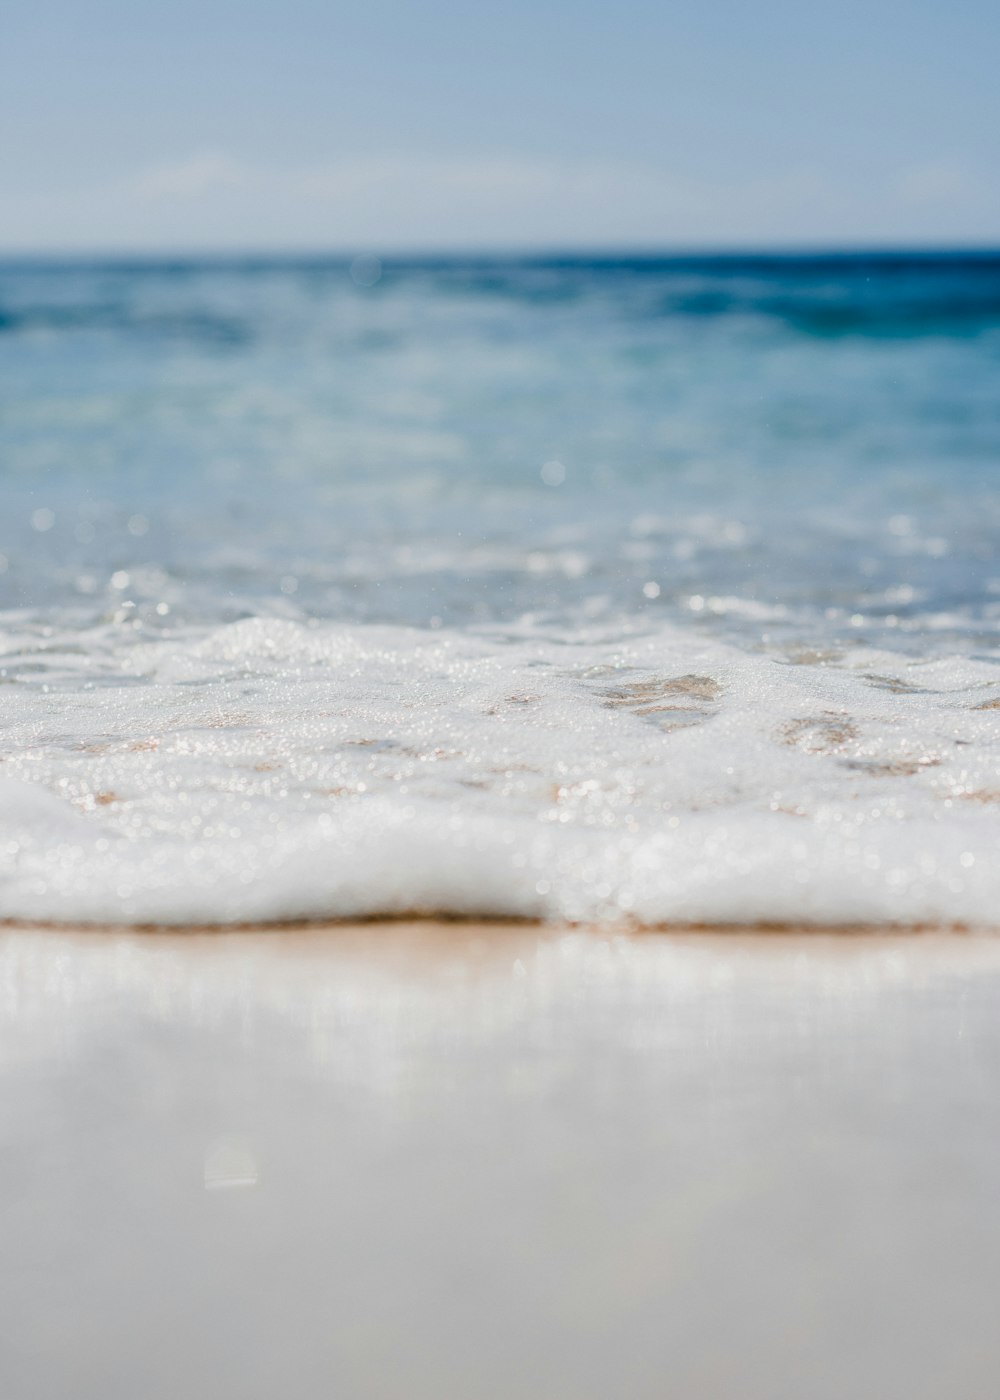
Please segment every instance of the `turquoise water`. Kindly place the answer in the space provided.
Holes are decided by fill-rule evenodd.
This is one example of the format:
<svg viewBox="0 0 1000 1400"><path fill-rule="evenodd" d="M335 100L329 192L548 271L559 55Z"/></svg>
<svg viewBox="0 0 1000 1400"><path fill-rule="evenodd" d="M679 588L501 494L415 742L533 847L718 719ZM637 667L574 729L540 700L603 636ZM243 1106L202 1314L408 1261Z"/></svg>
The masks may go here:
<svg viewBox="0 0 1000 1400"><path fill-rule="evenodd" d="M30 263L0 265L0 631L0 678L9 682L3 770L14 850L0 880L0 912L128 917L266 917L420 907L606 917L975 918L998 893L982 871L996 862L990 803L999 789L996 646L1000 617L1000 255L903 256ZM767 813L767 864L784 870L809 821L800 879L765 897L756 821ZM823 836L858 816L875 845ZM324 877L316 886L294 862L322 846ZM455 854L472 844L476 875L455 876ZM517 705L518 741L492 720ZM345 895L348 847L365 871ZM91 837L114 867L96 877ZM733 879L725 900L717 894L720 859ZM389 849L393 868L354 849ZM952 840L955 870L934 863Z"/></svg>
<svg viewBox="0 0 1000 1400"><path fill-rule="evenodd" d="M334 262L6 266L0 269L4 606L70 608L89 618L118 599L108 580L121 569L135 574L127 593L151 628L160 602L193 621L244 616L248 611L414 623L510 620L529 610L563 622L580 616L689 614L691 597L717 600L704 611L753 636L761 619L748 603L779 611L780 631L840 635L860 613L864 635L948 630L976 642L994 636L1000 607L994 552L1000 518L1000 258L963 258L465 261L350 265Z"/></svg>

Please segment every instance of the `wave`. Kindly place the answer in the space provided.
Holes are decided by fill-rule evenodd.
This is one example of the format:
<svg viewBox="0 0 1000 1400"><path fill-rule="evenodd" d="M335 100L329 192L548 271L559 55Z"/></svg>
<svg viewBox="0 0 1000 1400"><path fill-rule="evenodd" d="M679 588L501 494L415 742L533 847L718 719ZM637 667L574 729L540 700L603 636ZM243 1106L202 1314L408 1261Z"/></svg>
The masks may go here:
<svg viewBox="0 0 1000 1400"><path fill-rule="evenodd" d="M385 259L377 287L360 289L351 281L348 258L313 258L99 261L0 261L0 334L101 332L226 349L275 340L292 343L315 335L315 324L302 310L321 304L356 331L349 307L414 296L421 303L507 304L559 313L560 306L594 306L627 322L753 320L809 337L965 335L1000 325L1000 255L989 251L809 254L805 255L437 257ZM363 336L385 334L368 326Z"/></svg>
<svg viewBox="0 0 1000 1400"><path fill-rule="evenodd" d="M1000 893L995 814L1000 800L1000 666L978 659L904 657L862 648L837 658L760 656L672 625L635 637L546 633L530 627L476 633L254 619L143 643L112 634L50 636L43 660L20 672L15 637L7 640L0 818L0 918L82 922L189 924L370 917L420 911L449 916L522 917L607 923L982 924L995 920Z"/></svg>

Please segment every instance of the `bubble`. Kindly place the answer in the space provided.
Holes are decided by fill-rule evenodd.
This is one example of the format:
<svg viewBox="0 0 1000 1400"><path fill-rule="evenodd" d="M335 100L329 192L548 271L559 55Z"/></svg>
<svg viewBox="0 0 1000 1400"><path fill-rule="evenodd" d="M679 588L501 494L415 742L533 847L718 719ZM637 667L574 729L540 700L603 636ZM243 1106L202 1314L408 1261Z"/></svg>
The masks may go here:
<svg viewBox="0 0 1000 1400"><path fill-rule="evenodd" d="M134 536L143 536L149 531L149 521L144 515L138 514L134 514L129 519L127 523L128 532Z"/></svg>
<svg viewBox="0 0 1000 1400"><path fill-rule="evenodd" d="M239 1139L223 1138L210 1144L205 1154L204 1167L204 1188L211 1191L252 1187L258 1184L259 1174L255 1153L249 1144Z"/></svg>
<svg viewBox="0 0 1000 1400"><path fill-rule="evenodd" d="M648 599L654 599L659 597L661 593L660 585L654 581L647 581L642 588L643 595Z"/></svg>
<svg viewBox="0 0 1000 1400"><path fill-rule="evenodd" d="M40 507L33 512L31 516L31 524L33 529L40 533L49 531L55 524L55 515L53 511L46 507Z"/></svg>
<svg viewBox="0 0 1000 1400"><path fill-rule="evenodd" d="M563 463L557 460L551 460L544 463L540 470L540 476L543 483L551 487L562 485L566 478L566 469Z"/></svg>
<svg viewBox="0 0 1000 1400"><path fill-rule="evenodd" d="M377 256L365 254L354 258L350 265L350 276L355 285L364 288L373 287L381 278L383 269L381 260Z"/></svg>

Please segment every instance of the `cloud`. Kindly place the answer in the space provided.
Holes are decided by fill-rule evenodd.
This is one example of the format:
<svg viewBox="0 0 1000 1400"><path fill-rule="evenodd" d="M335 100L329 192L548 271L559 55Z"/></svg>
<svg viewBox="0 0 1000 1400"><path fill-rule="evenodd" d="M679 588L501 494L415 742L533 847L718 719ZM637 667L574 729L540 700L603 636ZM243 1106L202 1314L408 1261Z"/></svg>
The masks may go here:
<svg viewBox="0 0 1000 1400"><path fill-rule="evenodd" d="M439 246L460 243L575 243L641 239L657 242L682 239L712 220L715 197L704 188L658 171L618 163L569 162L501 155L475 159L416 154L354 155L315 165L277 167L245 162L223 153L205 151L182 160L141 170L110 202L132 206L125 221L133 225L137 216L162 229L167 240L185 236L192 242L215 242L225 229L255 229L258 241L282 241L286 246L321 245Z"/></svg>
<svg viewBox="0 0 1000 1400"><path fill-rule="evenodd" d="M314 166L271 167L241 162L218 153L201 153L181 162L144 171L131 183L134 196L167 224L199 210L203 228L221 219L272 223L276 212L287 228L295 224L295 240L411 246L456 244L558 244L726 242L778 236L783 222L793 228L811 216L816 224L839 215L844 200L818 170L793 169L777 177L724 184L691 180L660 169L622 162L570 162L535 157L489 156L477 159L393 154L347 157Z"/></svg>
<svg viewBox="0 0 1000 1400"><path fill-rule="evenodd" d="M235 191L256 201L277 199L353 218L366 211L377 213L436 209L442 214L520 208L526 210L563 209L569 213L613 207L633 214L641 210L659 217L706 212L705 191L657 172L620 164L562 163L532 158L492 157L471 160L417 155L352 156L318 166L279 168L243 163L221 154L205 152L178 163L157 166L140 173L131 184L137 199L166 206L199 201L206 205L223 201Z"/></svg>
<svg viewBox="0 0 1000 1400"><path fill-rule="evenodd" d="M898 242L1000 236L1000 196L959 162L929 164L871 177L867 185L854 174L837 179L819 167L790 168L770 177L697 178L641 163L560 160L542 156L491 154L478 158L397 152L347 155L316 163L263 164L223 151L206 149L87 188L58 187L38 197L8 198L2 240L6 247L128 249L406 249L463 247L752 246L796 243L816 246L878 241Z"/></svg>
<svg viewBox="0 0 1000 1400"><path fill-rule="evenodd" d="M247 168L224 155L207 152L177 163L157 166L139 174L134 183L135 192L139 199L197 199L220 190L237 187L247 182Z"/></svg>
<svg viewBox="0 0 1000 1400"><path fill-rule="evenodd" d="M978 193L978 185L966 167L958 163L939 161L920 165L903 171L894 181L894 192L902 204L909 206L948 204L976 199Z"/></svg>

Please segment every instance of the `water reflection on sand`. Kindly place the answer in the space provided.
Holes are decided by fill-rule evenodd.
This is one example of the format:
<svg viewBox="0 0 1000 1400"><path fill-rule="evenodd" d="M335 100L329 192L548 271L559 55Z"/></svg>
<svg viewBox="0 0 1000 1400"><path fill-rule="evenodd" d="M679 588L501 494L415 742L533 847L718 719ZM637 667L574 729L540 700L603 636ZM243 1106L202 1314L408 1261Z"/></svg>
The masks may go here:
<svg viewBox="0 0 1000 1400"><path fill-rule="evenodd" d="M393 925L301 933L151 936L6 930L0 937L0 1298L5 1323L0 1378L3 1395L92 1397L465 1396L929 1397L993 1395L1000 1359L992 1308L1000 1278L1000 943L990 937L651 935L611 938L577 931Z"/></svg>

